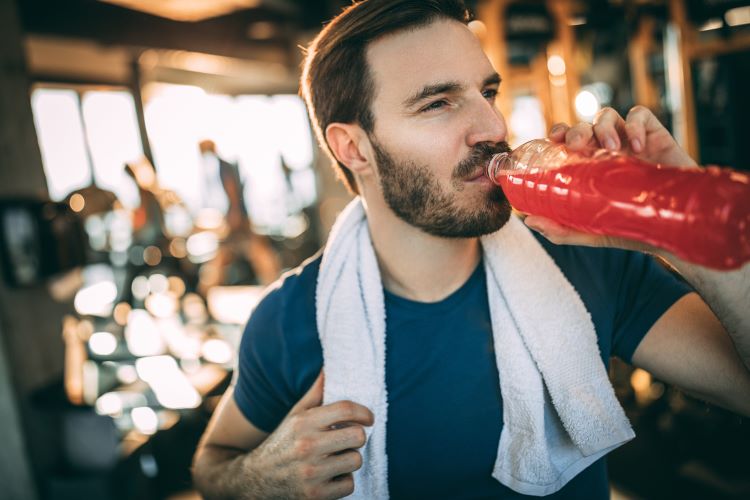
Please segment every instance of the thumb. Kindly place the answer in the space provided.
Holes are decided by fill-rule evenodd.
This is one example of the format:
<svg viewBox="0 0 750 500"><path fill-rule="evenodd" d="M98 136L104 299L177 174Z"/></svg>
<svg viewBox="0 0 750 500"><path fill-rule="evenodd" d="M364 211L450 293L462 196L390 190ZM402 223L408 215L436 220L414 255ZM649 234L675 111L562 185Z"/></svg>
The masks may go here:
<svg viewBox="0 0 750 500"><path fill-rule="evenodd" d="M323 399L324 377L323 369L319 375L308 390L294 406L290 412L292 414L300 413L305 410L316 407L321 406Z"/></svg>

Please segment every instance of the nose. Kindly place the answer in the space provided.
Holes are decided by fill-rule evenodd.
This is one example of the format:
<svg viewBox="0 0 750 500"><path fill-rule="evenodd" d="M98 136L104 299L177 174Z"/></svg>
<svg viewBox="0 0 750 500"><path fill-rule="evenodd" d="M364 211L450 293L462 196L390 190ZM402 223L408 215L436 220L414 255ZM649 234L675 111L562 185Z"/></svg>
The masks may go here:
<svg viewBox="0 0 750 500"><path fill-rule="evenodd" d="M479 143L496 143L507 140L507 127L503 116L497 107L482 96L481 101L478 105L473 108L470 125L466 138L467 146L472 147Z"/></svg>

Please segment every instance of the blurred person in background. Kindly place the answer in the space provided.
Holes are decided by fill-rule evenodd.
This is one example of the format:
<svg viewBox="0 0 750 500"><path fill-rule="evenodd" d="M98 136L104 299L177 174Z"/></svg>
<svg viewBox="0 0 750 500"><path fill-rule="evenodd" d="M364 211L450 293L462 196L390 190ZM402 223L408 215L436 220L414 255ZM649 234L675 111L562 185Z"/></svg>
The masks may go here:
<svg viewBox="0 0 750 500"><path fill-rule="evenodd" d="M164 252L168 246L168 238L165 226L164 208L160 199L160 191L155 170L152 164L145 157L140 160L126 164L124 168L125 172L135 183L137 187L140 201L138 206L134 210L132 215L133 243L144 247L155 246Z"/></svg>
<svg viewBox="0 0 750 500"><path fill-rule="evenodd" d="M558 359L549 366L575 369L599 363L602 386L615 398L604 369L610 356L617 356L686 391L744 415L750 415L750 269L716 273L637 242L580 234L537 217L527 217L526 224L547 236L530 232L515 220L503 191L482 178L483 167L495 152L508 151L506 121L495 106L500 80L467 24L464 2L454 0L366 0L354 4L326 25L308 49L301 86L321 146L328 151L349 189L358 196L337 223L321 256L320 253L273 285L252 314L240 345L238 374L212 418L194 460L194 483L208 498L521 498L551 494L553 498L609 498L605 455L632 435L588 452L560 429L558 413L547 414L541 423L530 412L506 426L509 409L521 401L541 401L549 409L548 391L529 376L508 390L501 384L518 359L505 353L510 346L494 344L495 329L509 329L512 324L493 325L488 294L499 278L484 263L512 257L509 267L526 266L530 278L534 267L551 258L583 302L592 323L595 348L570 367L580 345L586 342L583 328L560 331L553 323L536 325L554 339L569 333L572 357L542 349L538 354ZM624 119L609 107L593 123L553 126L550 138L576 150L587 145L623 149L656 163L695 165L648 109L636 107ZM575 423L593 431L591 434L618 435L599 394L575 385L560 388L571 397L553 411L592 415ZM482 247L507 231L516 231L541 252L544 259L519 254L512 245ZM365 338L336 360L325 342ZM321 288L320 280L354 284L349 298ZM682 273L692 289L667 271L645 252L659 254ZM532 295L552 294L546 304L564 299L547 282ZM567 448L566 458L540 455L539 450ZM387 345L375 346L375 331L384 327ZM347 387L352 397L338 399L331 391ZM549 461L566 465L546 475ZM382 380L363 377L382 367ZM354 307L341 309L330 295ZM507 437L522 439L509 449ZM329 316L324 303L340 315Z"/></svg>
<svg viewBox="0 0 750 500"><path fill-rule="evenodd" d="M250 281L262 284L271 284L280 274L280 260L266 236L258 234L253 230L244 195L244 186L238 166L224 160L218 155L215 143L207 139L199 142L202 170L202 210L220 213L226 224L216 256L201 268L199 288L204 295L211 286L228 284L228 271L233 264L242 259L251 267L252 274Z"/></svg>

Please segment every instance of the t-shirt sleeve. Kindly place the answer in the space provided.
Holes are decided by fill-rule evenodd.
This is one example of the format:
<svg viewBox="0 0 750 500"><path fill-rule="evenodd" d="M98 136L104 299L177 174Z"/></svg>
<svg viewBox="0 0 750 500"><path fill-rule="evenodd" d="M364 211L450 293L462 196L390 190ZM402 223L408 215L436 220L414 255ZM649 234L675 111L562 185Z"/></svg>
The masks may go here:
<svg viewBox="0 0 750 500"><path fill-rule="evenodd" d="M234 399L241 412L254 425L265 432L272 432L289 411L289 404L285 397L287 384L283 370L285 353L281 319L283 308L283 302L280 290L273 290L264 297L254 310L245 328L239 348L237 372L234 384Z"/></svg>
<svg viewBox="0 0 750 500"><path fill-rule="evenodd" d="M680 298L693 290L690 286L672 273L650 256L639 252L624 252L622 271L617 292L615 318L613 336L613 354L631 364L632 355L653 324Z"/></svg>

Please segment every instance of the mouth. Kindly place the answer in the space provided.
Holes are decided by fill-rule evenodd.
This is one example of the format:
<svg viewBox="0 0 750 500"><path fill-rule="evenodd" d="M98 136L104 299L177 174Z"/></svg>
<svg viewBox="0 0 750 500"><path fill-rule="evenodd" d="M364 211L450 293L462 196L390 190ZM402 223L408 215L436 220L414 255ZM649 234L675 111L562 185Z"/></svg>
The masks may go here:
<svg viewBox="0 0 750 500"><path fill-rule="evenodd" d="M484 169L479 169L464 180L467 182L472 182L480 180L485 177Z"/></svg>

